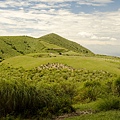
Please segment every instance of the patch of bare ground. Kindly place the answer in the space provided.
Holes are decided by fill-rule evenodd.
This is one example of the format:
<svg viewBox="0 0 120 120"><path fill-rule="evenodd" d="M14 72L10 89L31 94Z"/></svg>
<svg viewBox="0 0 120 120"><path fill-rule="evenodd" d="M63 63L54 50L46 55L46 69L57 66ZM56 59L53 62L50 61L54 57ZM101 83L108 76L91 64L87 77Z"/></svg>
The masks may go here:
<svg viewBox="0 0 120 120"><path fill-rule="evenodd" d="M92 114L96 112L96 111L89 110L83 111L77 110L77 111L72 113L66 114L59 116L58 116L52 120L64 120L66 118L70 118L71 117L83 115L88 114Z"/></svg>

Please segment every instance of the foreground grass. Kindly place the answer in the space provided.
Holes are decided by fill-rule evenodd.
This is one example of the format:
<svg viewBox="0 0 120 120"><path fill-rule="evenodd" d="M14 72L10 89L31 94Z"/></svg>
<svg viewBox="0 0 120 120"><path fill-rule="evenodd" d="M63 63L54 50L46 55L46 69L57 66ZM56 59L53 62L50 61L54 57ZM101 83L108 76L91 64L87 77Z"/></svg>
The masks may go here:
<svg viewBox="0 0 120 120"><path fill-rule="evenodd" d="M78 116L64 119L65 120L120 120L120 111L108 111L106 112L101 112L94 114L90 114Z"/></svg>
<svg viewBox="0 0 120 120"><path fill-rule="evenodd" d="M97 107L98 101L93 101L89 103L83 103L85 104L81 103L78 103L73 105L73 107L77 110L84 111L89 110L93 111L97 111Z"/></svg>

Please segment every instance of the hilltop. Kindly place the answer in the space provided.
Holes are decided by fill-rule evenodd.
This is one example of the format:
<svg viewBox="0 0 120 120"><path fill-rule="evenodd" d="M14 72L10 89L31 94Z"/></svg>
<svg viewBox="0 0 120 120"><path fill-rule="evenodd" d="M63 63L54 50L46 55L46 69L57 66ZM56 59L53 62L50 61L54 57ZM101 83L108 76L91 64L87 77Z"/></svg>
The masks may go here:
<svg viewBox="0 0 120 120"><path fill-rule="evenodd" d="M76 43L66 39L60 36L53 33L51 34L50 34L43 36L39 38L35 38L27 36L1 36L0 39L0 59L4 59L20 55L23 55L31 53L58 53L60 54L69 52L73 52L86 55L93 55L93 53L89 50L82 46Z"/></svg>

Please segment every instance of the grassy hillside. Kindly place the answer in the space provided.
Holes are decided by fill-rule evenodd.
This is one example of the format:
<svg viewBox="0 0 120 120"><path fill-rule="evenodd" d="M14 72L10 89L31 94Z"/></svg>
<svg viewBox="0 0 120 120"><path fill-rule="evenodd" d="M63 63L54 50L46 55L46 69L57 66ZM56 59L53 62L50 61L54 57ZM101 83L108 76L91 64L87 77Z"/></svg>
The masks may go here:
<svg viewBox="0 0 120 120"><path fill-rule="evenodd" d="M91 51L76 43L68 40L56 34L52 33L53 34L49 34L42 37L40 37L40 39L49 43L54 44L67 49L69 50L73 50L72 51L84 54L93 54Z"/></svg>
<svg viewBox="0 0 120 120"><path fill-rule="evenodd" d="M4 59L7 58L14 56L28 54L26 53L40 52L43 48L44 50L44 45L39 42L40 41L31 37L23 36L3 36L5 37L0 37L0 44L1 42L0 46L0 50L1 48L0 53L0 57Z"/></svg>
<svg viewBox="0 0 120 120"><path fill-rule="evenodd" d="M1 36L0 39L0 60L1 60L15 56L28 54L29 53L40 53L44 52L49 53L63 53L67 52L72 51L76 52L80 54L91 54L91 52L85 48L76 43L70 41L59 36L55 34L51 34L47 35L37 39L38 38L34 38L26 36Z"/></svg>

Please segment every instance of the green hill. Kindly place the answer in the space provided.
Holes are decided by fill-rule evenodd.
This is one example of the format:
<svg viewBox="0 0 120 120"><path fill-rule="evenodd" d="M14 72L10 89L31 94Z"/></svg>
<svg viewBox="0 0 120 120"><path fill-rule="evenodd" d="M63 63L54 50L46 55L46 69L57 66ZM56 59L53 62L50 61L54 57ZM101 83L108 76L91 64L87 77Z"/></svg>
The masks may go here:
<svg viewBox="0 0 120 120"><path fill-rule="evenodd" d="M91 51L80 45L74 42L68 40L56 34L52 33L47 35L46 35L42 37L40 37L40 39L51 44L54 44L67 49L78 53L87 54L93 54Z"/></svg>
<svg viewBox="0 0 120 120"><path fill-rule="evenodd" d="M0 47L0 57L3 59L19 55L22 55L35 52L40 52L44 47L44 45L40 43L37 39L31 37L25 36L3 36L5 37L0 37L0 44L1 42Z"/></svg>
<svg viewBox="0 0 120 120"><path fill-rule="evenodd" d="M76 52L82 54L86 54L88 55L93 53L91 52L85 48L74 42L70 41L55 34L50 34L39 38L34 38L26 36L1 36L0 39L0 59L4 59L9 58L14 56L23 55L31 53L62 53L68 52L67 53L72 51L76 53Z"/></svg>

